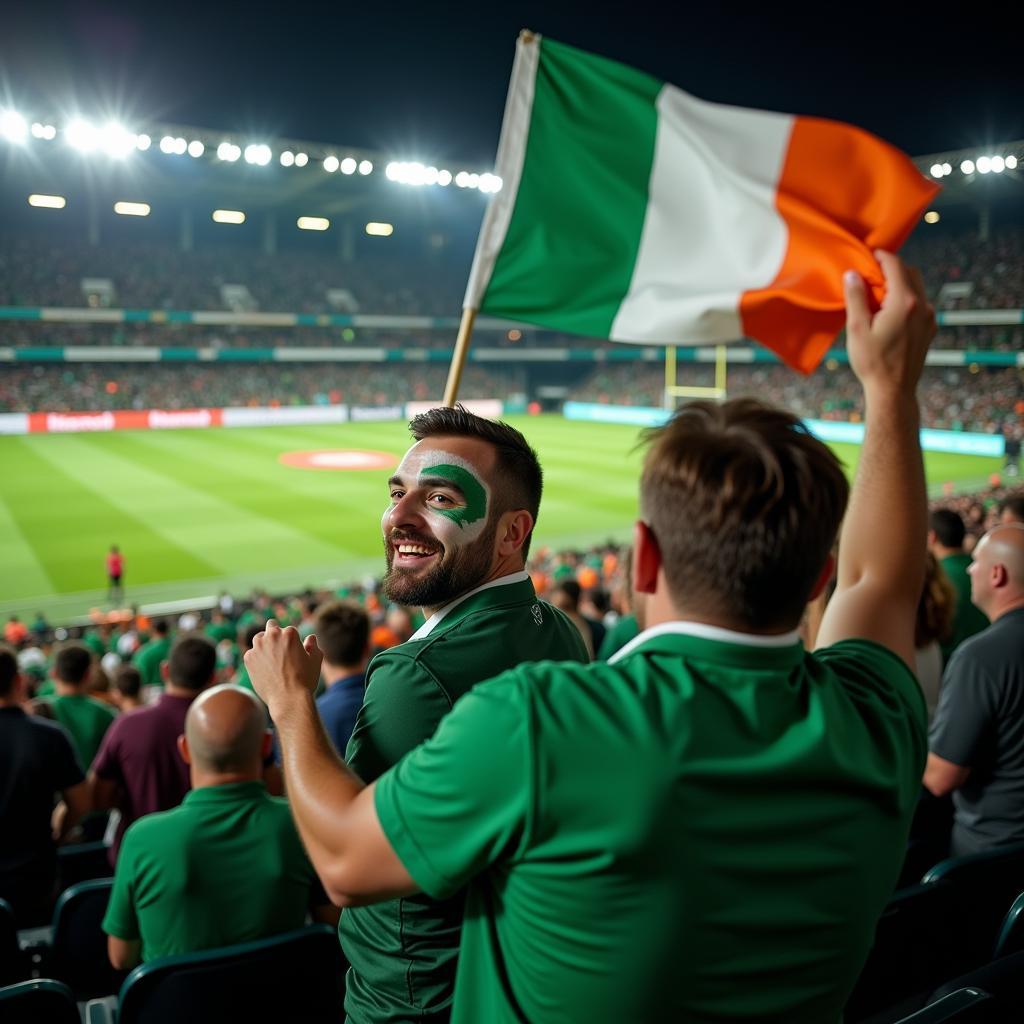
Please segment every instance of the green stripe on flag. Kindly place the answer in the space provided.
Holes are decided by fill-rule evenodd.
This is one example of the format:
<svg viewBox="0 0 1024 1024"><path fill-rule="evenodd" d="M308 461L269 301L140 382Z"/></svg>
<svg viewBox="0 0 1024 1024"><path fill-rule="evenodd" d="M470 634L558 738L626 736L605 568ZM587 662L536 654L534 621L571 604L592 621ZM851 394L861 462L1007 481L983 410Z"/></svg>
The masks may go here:
<svg viewBox="0 0 1024 1024"><path fill-rule="evenodd" d="M542 38L524 166L509 229L481 304L481 312L595 337L608 337L620 304L629 289L644 224L657 126L656 99L663 83L633 68Z"/></svg>

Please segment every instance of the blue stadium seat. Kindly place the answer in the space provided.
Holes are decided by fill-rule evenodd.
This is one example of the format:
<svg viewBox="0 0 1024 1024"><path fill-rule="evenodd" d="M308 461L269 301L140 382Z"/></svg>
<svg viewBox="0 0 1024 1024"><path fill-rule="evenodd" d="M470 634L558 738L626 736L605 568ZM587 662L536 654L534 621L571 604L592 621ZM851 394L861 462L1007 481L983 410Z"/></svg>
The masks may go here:
<svg viewBox="0 0 1024 1024"><path fill-rule="evenodd" d="M961 988L947 995L919 1011L901 1020L897 1024L997 1024L1004 1019L991 996L987 992L974 988Z"/></svg>
<svg viewBox="0 0 1024 1024"><path fill-rule="evenodd" d="M1004 920L998 936L994 953L994 959L998 959L1024 950L1024 892L1013 903Z"/></svg>
<svg viewBox="0 0 1024 1024"><path fill-rule="evenodd" d="M52 947L45 962L45 972L68 985L80 1000L117 992L124 975L111 967L107 953L107 938L101 926L113 884L112 878L81 882L64 891L58 899L54 914Z"/></svg>
<svg viewBox="0 0 1024 1024"><path fill-rule="evenodd" d="M26 959L19 948L16 922L13 909L7 901L0 899L0 986L10 985L26 978L28 974Z"/></svg>
<svg viewBox="0 0 1024 1024"><path fill-rule="evenodd" d="M344 973L346 968L334 928L318 923L271 938L225 948L162 958L140 965L131 972L121 988L116 1024L222 1024L226 1021L277 1021L289 1024L337 1024L344 1019Z"/></svg>
<svg viewBox="0 0 1024 1024"><path fill-rule="evenodd" d="M67 986L57 981L46 979L27 981L0 989L0 1019L5 1024L80 1024L80 1017L74 995Z"/></svg>

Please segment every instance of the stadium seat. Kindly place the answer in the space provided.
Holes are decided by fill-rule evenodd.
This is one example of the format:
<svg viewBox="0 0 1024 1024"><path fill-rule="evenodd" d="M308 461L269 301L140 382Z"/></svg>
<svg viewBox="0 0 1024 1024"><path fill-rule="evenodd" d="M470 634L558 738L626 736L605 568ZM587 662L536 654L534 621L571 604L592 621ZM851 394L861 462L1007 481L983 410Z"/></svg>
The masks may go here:
<svg viewBox="0 0 1024 1024"><path fill-rule="evenodd" d="M54 914L52 947L45 962L45 972L68 985L80 1000L116 992L125 974L110 967L107 951L107 938L101 927L113 883L112 878L82 882L64 891L58 899Z"/></svg>
<svg viewBox="0 0 1024 1024"><path fill-rule="evenodd" d="M961 988L909 1016L902 1019L898 1024L998 1024L1002 1019L993 999L987 992L974 988Z"/></svg>
<svg viewBox="0 0 1024 1024"><path fill-rule="evenodd" d="M985 964L955 978L938 987L932 995L932 1000L941 998L956 990L967 987L981 989L990 994L1007 1012L1007 1018L1016 1021L1024 1020L1024 951ZM1016 1012L1010 1013L1012 1007Z"/></svg>
<svg viewBox="0 0 1024 1024"><path fill-rule="evenodd" d="M58 848L58 870L59 888L61 892L80 882L94 879L111 877L113 873L108 857L108 846L101 841L74 844Z"/></svg>
<svg viewBox="0 0 1024 1024"><path fill-rule="evenodd" d="M954 973L959 974L989 961L993 954L1003 921L1014 900L1024 891L1024 844L1016 844L976 854L948 859L932 867L922 879L923 886L941 882L952 886L961 895L961 906L957 909L962 923L956 937L959 954L954 965Z"/></svg>
<svg viewBox="0 0 1024 1024"><path fill-rule="evenodd" d="M954 886L939 882L929 885L919 885L897 892L886 908L877 925L875 941L845 1010L844 1020L850 1024L863 1021L893 1021L922 1007L928 994L941 982L958 972L951 955L956 946L956 923L959 904L958 892Z"/></svg>
<svg viewBox="0 0 1024 1024"><path fill-rule="evenodd" d="M117 1024L220 1024L227 1020L282 1022L289 1024L335 1024L344 1019L344 963L334 928L318 924L270 938L220 949L163 958L140 965L131 972L120 990Z"/></svg>
<svg viewBox="0 0 1024 1024"><path fill-rule="evenodd" d="M1024 951L1024 892L1013 903L1003 922L997 941L993 957L997 959L1019 952Z"/></svg>
<svg viewBox="0 0 1024 1024"><path fill-rule="evenodd" d="M5 1024L80 1024L80 1017L74 995L66 985L54 980L44 979L23 982L0 989L0 1019Z"/></svg>
<svg viewBox="0 0 1024 1024"><path fill-rule="evenodd" d="M8 902L0 898L0 986L10 985L23 980L28 974L26 961L19 947L16 922L13 910Z"/></svg>

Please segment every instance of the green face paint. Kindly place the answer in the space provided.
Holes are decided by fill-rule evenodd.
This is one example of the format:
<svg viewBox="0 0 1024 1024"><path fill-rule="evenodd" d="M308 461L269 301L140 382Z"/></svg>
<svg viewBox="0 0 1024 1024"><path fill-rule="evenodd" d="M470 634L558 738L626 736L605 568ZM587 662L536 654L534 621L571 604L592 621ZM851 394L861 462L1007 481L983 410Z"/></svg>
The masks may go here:
<svg viewBox="0 0 1024 1024"><path fill-rule="evenodd" d="M436 513L454 522L463 529L485 518L487 514L487 493L477 477L460 466L448 464L440 464L421 468L417 482L424 478L437 477L448 480L463 493L466 503L464 507L452 509L434 509Z"/></svg>

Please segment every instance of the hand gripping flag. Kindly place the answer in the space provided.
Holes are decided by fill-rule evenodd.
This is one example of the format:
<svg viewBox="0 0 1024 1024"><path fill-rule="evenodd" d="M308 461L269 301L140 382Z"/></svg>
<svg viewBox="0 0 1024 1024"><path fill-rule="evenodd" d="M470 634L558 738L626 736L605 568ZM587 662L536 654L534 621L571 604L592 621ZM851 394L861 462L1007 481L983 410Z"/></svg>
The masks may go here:
<svg viewBox="0 0 1024 1024"><path fill-rule="evenodd" d="M750 337L772 349L788 364L808 374L819 363L845 322L842 272L854 268L867 280L876 303L884 296L884 281L872 251L899 248L938 189L901 152L857 127L826 120L757 111L706 102L619 63L525 32L518 42L495 168L504 183L485 214L465 298L464 308L562 331L630 343L680 345L719 343Z"/></svg>

